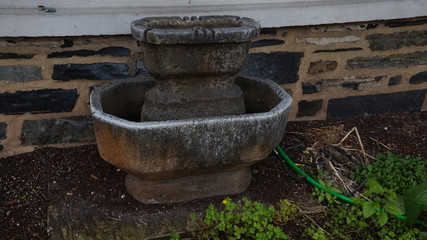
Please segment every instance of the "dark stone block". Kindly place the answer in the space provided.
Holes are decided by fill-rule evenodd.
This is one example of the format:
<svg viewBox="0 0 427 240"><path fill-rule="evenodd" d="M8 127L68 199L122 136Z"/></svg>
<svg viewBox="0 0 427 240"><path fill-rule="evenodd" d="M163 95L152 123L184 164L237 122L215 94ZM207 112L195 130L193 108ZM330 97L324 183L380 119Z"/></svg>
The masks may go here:
<svg viewBox="0 0 427 240"><path fill-rule="evenodd" d="M23 91L18 91L14 93L0 93L0 114L18 115L28 112L36 114L42 113L63 112L69 112L73 110L74 106L79 95L78 94L76 89L69 90L59 89L45 89L41 90Z"/></svg>
<svg viewBox="0 0 427 240"><path fill-rule="evenodd" d="M416 74L409 79L409 83L412 84L419 84L427 82L427 71L423 71L425 72L421 72Z"/></svg>
<svg viewBox="0 0 427 240"><path fill-rule="evenodd" d="M337 62L335 61L327 61L319 60L321 61L311 62L310 63L308 71L309 74L316 74L335 70L337 66Z"/></svg>
<svg viewBox="0 0 427 240"><path fill-rule="evenodd" d="M269 39L263 39L265 40L260 40L253 42L250 43L250 47L252 48L268 46L279 45L283 44L284 42L283 40Z"/></svg>
<svg viewBox="0 0 427 240"><path fill-rule="evenodd" d="M144 65L144 62L141 60L137 60L136 63L136 71L138 75L148 76L149 74L146 69Z"/></svg>
<svg viewBox="0 0 427 240"><path fill-rule="evenodd" d="M129 70L127 65L123 63L94 63L92 64L68 64L54 65L52 79L65 81L79 79L98 80L121 79L130 77L128 70Z"/></svg>
<svg viewBox="0 0 427 240"><path fill-rule="evenodd" d="M319 88L321 88L323 84L323 81L318 81L314 83L310 83L304 82L302 84L302 90L303 94L311 94L319 92Z"/></svg>
<svg viewBox="0 0 427 240"><path fill-rule="evenodd" d="M381 81L385 79L385 76L367 77L346 76L346 77L331 79L322 79L318 81L313 83L309 82L302 82L302 88L303 94L308 94L317 93L323 91L335 91L344 88L348 90L359 91L368 88L370 89L374 87L381 86Z"/></svg>
<svg viewBox="0 0 427 240"><path fill-rule="evenodd" d="M296 117L298 118L302 117L315 116L321 109L323 100L321 99L317 99L319 100L307 101L303 100L298 102L298 111Z"/></svg>
<svg viewBox="0 0 427 240"><path fill-rule="evenodd" d="M272 52L270 53L257 53L249 54L247 63L245 67L242 71L243 74L254 76L267 78L272 80L279 84L295 83L299 80L298 72L301 60L304 54L301 52Z"/></svg>
<svg viewBox="0 0 427 240"><path fill-rule="evenodd" d="M71 39L65 39L64 38L63 43L60 47L65 48L72 47L73 45L73 40Z"/></svg>
<svg viewBox="0 0 427 240"><path fill-rule="evenodd" d="M401 75L397 75L399 76L390 77L388 84L388 86L392 86L397 85L401 83L402 76Z"/></svg>
<svg viewBox="0 0 427 240"><path fill-rule="evenodd" d="M392 28L399 27L413 26L425 24L427 23L427 19L420 19L418 20L413 20L395 21L386 22L384 26Z"/></svg>
<svg viewBox="0 0 427 240"><path fill-rule="evenodd" d="M6 132L7 124L2 122L0 122L0 140L6 139Z"/></svg>
<svg viewBox="0 0 427 240"><path fill-rule="evenodd" d="M54 119L30 120L25 120L22 127L21 137L20 138L23 145L40 145L49 144L72 143L90 143L95 142L95 138L93 130L92 121L90 116L77 116L68 118Z"/></svg>
<svg viewBox="0 0 427 240"><path fill-rule="evenodd" d="M375 78L374 76L374 80L377 82L380 81L386 77L384 76L377 76Z"/></svg>
<svg viewBox="0 0 427 240"><path fill-rule="evenodd" d="M370 24L350 25L344 24L346 25L339 25L341 26L333 25L335 26L321 25L315 26L305 29L306 32L337 32L356 31L373 29L377 28L378 24Z"/></svg>
<svg viewBox="0 0 427 240"><path fill-rule="evenodd" d="M0 53L0 59L30 59L34 57L36 55L34 54L24 54L8 53Z"/></svg>
<svg viewBox="0 0 427 240"><path fill-rule="evenodd" d="M130 56L130 49L123 47L105 47L107 48L103 48L96 52L100 55L103 56L107 55L120 57L121 56Z"/></svg>
<svg viewBox="0 0 427 240"><path fill-rule="evenodd" d="M352 90L358 90L361 83L359 82L344 82L346 83L342 83L341 86L345 88L348 88Z"/></svg>
<svg viewBox="0 0 427 240"><path fill-rule="evenodd" d="M378 24L367 24L365 29L367 29L365 30L373 29L377 28Z"/></svg>
<svg viewBox="0 0 427 240"><path fill-rule="evenodd" d="M105 55L114 56L130 56L130 51L128 48L120 47L106 47L108 48L103 48L99 50L95 51L96 50L80 50L70 51L56 52L52 53L47 56L49 58L67 58L75 56L82 57L92 56L96 55L107 56Z"/></svg>
<svg viewBox="0 0 427 240"><path fill-rule="evenodd" d="M273 29L262 28L260 34L263 35L275 36L277 33L277 31Z"/></svg>
<svg viewBox="0 0 427 240"><path fill-rule="evenodd" d="M330 99L328 103L327 118L332 119L348 118L365 116L375 114L380 114L398 112L417 112L421 110L427 92L427 88L423 90L418 90L403 92L384 94L361 96L354 96L337 99Z"/></svg>
<svg viewBox="0 0 427 240"><path fill-rule="evenodd" d="M3 145L0 144L0 150L1 152L4 148Z"/></svg>
<svg viewBox="0 0 427 240"><path fill-rule="evenodd" d="M347 61L346 69L349 70L366 68L371 69L394 68L405 68L413 66L422 65L427 65L427 50L422 52L417 52L405 54L399 54L391 55L387 57L377 57L379 56L371 57L359 57L351 59Z"/></svg>
<svg viewBox="0 0 427 240"><path fill-rule="evenodd" d="M0 80L7 81L15 81L19 82L22 81L26 81L41 80L42 78L42 71L41 67L28 65L10 65L8 66L0 66Z"/></svg>
<svg viewBox="0 0 427 240"><path fill-rule="evenodd" d="M47 58L67 58L75 56L78 56L83 57L96 55L96 51L90 50L74 50L76 51L71 51L55 52L48 54Z"/></svg>
<svg viewBox="0 0 427 240"><path fill-rule="evenodd" d="M366 38L370 44L369 48L373 51L385 50L394 49L398 49L403 47L416 46L423 46L427 45L427 31L413 31L409 32L402 32L390 34L378 34L370 35L366 36Z"/></svg>
<svg viewBox="0 0 427 240"><path fill-rule="evenodd" d="M343 48L339 49L327 50L317 50L312 53L315 53L330 52L338 52L353 51L358 51L363 50L363 48L359 48L358 47L354 48Z"/></svg>

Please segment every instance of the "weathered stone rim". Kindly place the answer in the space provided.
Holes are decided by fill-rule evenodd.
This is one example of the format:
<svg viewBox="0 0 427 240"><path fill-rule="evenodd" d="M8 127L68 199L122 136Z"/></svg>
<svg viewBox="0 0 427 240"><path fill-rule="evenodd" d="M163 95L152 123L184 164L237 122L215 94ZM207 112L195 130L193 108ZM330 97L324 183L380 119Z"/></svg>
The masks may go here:
<svg viewBox="0 0 427 240"><path fill-rule="evenodd" d="M244 122L250 119L253 121L257 119L265 119L282 114L284 112L289 110L292 103L292 98L287 92L271 80L264 78L240 75L236 77L246 80L258 82L268 86L270 88L283 100L274 107L274 108L267 112L255 113L250 113L239 115L221 116L185 119L160 121L135 122L118 117L104 112L102 106L101 93L110 89L117 87L118 85L144 82L145 84L150 85L154 83L154 79L146 79L136 78L125 80L120 80L112 81L93 90L90 96L90 106L93 119L94 118L107 123L112 124L128 129L152 129L153 127L160 128L166 128L193 125L199 122L210 122L208 121L216 122L220 120L223 122Z"/></svg>
<svg viewBox="0 0 427 240"><path fill-rule="evenodd" d="M260 33L260 24L251 18L227 15L221 16L213 16L187 17L149 17L136 20L131 23L131 28L132 36L139 41L154 44L180 44L209 43L240 42L248 42L257 37Z"/></svg>

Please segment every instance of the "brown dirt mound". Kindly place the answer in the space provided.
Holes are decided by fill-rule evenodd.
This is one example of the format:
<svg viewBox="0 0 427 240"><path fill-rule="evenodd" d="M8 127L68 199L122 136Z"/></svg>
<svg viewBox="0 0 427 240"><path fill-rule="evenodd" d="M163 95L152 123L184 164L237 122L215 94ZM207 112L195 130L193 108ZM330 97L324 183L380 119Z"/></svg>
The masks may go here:
<svg viewBox="0 0 427 240"><path fill-rule="evenodd" d="M99 156L95 145L63 149L55 148L42 148L30 153L0 159L0 226L1 232L0 239L49 239L47 228L47 208L59 200L57 195L49 194L48 184L57 183L61 184L60 197L72 196L81 198L99 207L124 214L131 213L136 210L155 215L168 209L172 211L182 209L205 209L209 203L219 203L224 197L216 197L169 205L144 205L136 201L125 192L124 181L125 173L118 170L105 162ZM339 142L353 127L357 128L367 154L373 155L390 151L395 154L417 156L427 159L427 112L420 113L390 114L360 118L326 121L290 122L287 127L287 132L281 145L285 148L298 144L302 144L306 147L318 146L323 147ZM253 167L253 181L245 193L232 197L236 199L243 197L247 197L252 200L275 204L281 199L286 198L296 203L302 208L308 209L316 207L316 201L310 201L311 187L292 178L292 173L288 172L281 161L272 156ZM288 155L295 161L304 160L304 155L301 149L294 148L288 151ZM358 146L357 138L353 136L346 140L346 146ZM301 232L296 228L290 228L291 235L296 236Z"/></svg>

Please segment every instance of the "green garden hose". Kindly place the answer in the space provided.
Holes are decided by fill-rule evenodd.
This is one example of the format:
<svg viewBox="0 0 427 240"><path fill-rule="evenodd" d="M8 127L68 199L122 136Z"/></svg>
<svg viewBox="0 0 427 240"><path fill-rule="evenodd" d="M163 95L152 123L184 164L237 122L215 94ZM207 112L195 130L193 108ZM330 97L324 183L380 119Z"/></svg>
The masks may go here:
<svg viewBox="0 0 427 240"><path fill-rule="evenodd" d="M316 181L303 171L288 157L280 146L277 146L275 149L276 154L287 164L292 168L292 170L301 175L304 176L306 181L312 185L331 194L332 195L345 202L352 204L354 204L354 201L350 198L346 196L336 192L330 190L326 188ZM425 227L427 227L427 223L424 222L420 220L418 220L414 223L421 225ZM394 215L397 219L407 220L407 217L402 215ZM378 211L382 211L384 210L378 209Z"/></svg>

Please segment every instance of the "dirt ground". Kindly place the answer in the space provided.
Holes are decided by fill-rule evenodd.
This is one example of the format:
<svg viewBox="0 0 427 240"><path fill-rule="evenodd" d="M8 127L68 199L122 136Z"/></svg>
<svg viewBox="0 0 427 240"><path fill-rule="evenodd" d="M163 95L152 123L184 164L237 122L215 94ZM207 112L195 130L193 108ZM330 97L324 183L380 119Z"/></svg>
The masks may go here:
<svg viewBox="0 0 427 240"><path fill-rule="evenodd" d="M41 148L33 152L0 159L0 239L48 239L50 233L47 228L47 207L59 200L53 195L49 194L48 184L61 183L63 197L76 196L103 208L107 208L122 212L143 211L154 215L166 209L172 209L204 207L213 202L220 202L224 196L210 198L169 205L143 205L135 200L126 192L124 184L125 173L106 163L99 157L95 144L86 146L62 149L58 148ZM287 152L291 159L298 162L304 158L304 151L337 143L343 139L350 130L356 127L368 159L378 153L385 153L389 151L395 154L417 156L427 159L427 112L411 113L389 114L350 119L325 121L290 122L287 127L285 136L281 144L282 148L295 147ZM281 199L286 198L314 214L318 206L315 201L310 200L312 187L300 181L290 171L281 161L272 154L267 159L252 167L253 177L249 190L232 198L246 197L254 201L275 204ZM360 147L359 140L354 130L343 143L347 148ZM299 239L300 230L291 226L286 230L295 239Z"/></svg>

